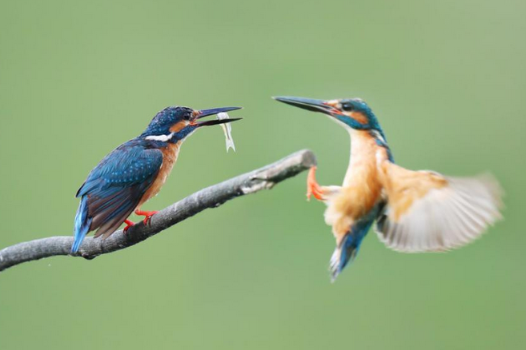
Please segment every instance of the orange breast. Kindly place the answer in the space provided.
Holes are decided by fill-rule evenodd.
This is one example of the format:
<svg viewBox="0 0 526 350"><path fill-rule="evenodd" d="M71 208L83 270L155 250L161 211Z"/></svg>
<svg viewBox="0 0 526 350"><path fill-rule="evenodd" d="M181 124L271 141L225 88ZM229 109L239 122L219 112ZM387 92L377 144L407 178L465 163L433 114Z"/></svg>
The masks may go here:
<svg viewBox="0 0 526 350"><path fill-rule="evenodd" d="M355 130L351 136L352 141L350 166L346 175L341 192L334 200L328 209L333 219L332 221L333 231L335 235L340 236L346 233L349 229L350 225L368 213L375 206L382 195L382 186L378 178L376 159L375 154L379 147L374 140L368 133Z"/></svg>
<svg viewBox="0 0 526 350"><path fill-rule="evenodd" d="M138 208L147 201L158 194L160 190L166 181L169 174L170 174L177 159L181 142L174 144L169 144L168 146L161 150L163 153L163 162L160 170L156 178L153 183L144 195L139 204Z"/></svg>

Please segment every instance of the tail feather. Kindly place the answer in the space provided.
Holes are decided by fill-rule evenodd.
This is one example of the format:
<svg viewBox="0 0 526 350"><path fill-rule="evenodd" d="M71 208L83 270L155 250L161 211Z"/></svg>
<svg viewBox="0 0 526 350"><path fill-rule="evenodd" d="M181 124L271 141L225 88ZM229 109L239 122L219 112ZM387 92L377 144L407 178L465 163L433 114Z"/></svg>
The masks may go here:
<svg viewBox="0 0 526 350"><path fill-rule="evenodd" d="M71 249L71 253L77 253L85 237L89 230L91 223L92 219L88 217L88 207L87 203L88 199L87 196L83 196L80 203L76 214L74 228L74 234L75 240L73 244Z"/></svg>
<svg viewBox="0 0 526 350"><path fill-rule="evenodd" d="M359 251L362 242L373 222L371 219L370 221L353 226L340 241L333 253L330 260L330 265L331 281L334 282L338 276L348 264L354 260Z"/></svg>
<svg viewBox="0 0 526 350"><path fill-rule="evenodd" d="M330 260L330 265L331 281L334 282L340 273L341 273L348 263L352 262L356 256L359 250L363 237L357 237L351 234L352 233L347 233L340 244L336 248L333 253Z"/></svg>

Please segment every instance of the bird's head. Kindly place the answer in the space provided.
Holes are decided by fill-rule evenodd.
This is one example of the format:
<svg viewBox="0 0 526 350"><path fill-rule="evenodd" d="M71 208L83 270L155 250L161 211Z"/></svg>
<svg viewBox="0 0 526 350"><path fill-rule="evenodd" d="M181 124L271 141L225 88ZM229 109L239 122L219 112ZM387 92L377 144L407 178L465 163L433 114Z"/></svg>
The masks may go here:
<svg viewBox="0 0 526 350"><path fill-rule="evenodd" d="M168 107L157 113L141 136L148 140L167 142L177 142L182 140L197 129L204 126L209 126L223 124L239 120L242 118L236 118L216 120L198 121L199 119L220 113L241 109L241 107L226 107L202 110L194 110L188 107L173 106L175 107Z"/></svg>
<svg viewBox="0 0 526 350"><path fill-rule="evenodd" d="M324 113L333 119L346 127L358 130L375 130L382 133L378 120L366 102L358 98L327 100L323 100L295 97L282 96L273 98L276 100L294 106L311 111Z"/></svg>

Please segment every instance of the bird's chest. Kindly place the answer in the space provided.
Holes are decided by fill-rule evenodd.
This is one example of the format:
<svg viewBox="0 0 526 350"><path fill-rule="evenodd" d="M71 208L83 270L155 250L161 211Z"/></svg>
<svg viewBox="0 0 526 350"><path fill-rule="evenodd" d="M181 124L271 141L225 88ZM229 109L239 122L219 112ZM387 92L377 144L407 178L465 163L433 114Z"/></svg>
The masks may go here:
<svg viewBox="0 0 526 350"><path fill-rule="evenodd" d="M181 143L181 142L174 144L170 144L166 147L160 150L163 152L163 162L156 178L152 184L143 197L141 204L145 202L151 198L157 195L169 176L177 159Z"/></svg>
<svg viewBox="0 0 526 350"><path fill-rule="evenodd" d="M357 221L371 212L378 203L382 195L382 187L379 181L378 177L376 161L376 153L378 146L373 138L366 135L356 134L352 135L351 158L348 170L345 177L341 191L328 206L325 216L327 223L333 226L335 231L341 232L346 232L351 224Z"/></svg>
<svg viewBox="0 0 526 350"><path fill-rule="evenodd" d="M349 166L343 182L343 188L367 186L372 180L377 178L376 153L379 147L374 139L366 133L354 131L351 135L351 146Z"/></svg>

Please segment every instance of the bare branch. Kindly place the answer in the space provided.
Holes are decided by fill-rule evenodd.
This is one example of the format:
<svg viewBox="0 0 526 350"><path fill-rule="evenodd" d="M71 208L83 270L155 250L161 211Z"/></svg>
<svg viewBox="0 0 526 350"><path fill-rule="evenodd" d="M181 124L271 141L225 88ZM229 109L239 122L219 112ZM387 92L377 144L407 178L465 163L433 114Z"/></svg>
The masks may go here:
<svg viewBox="0 0 526 350"><path fill-rule="evenodd" d="M88 259L92 259L100 255L109 253L132 246L208 208L216 208L231 199L265 189L270 189L276 184L314 166L316 162L314 154L308 150L302 150L274 163L201 190L179 201L164 209L154 216L149 225L145 225L141 222L130 228L126 234L119 230L106 239L87 237L81 246L79 252L71 256L78 256ZM71 255L70 250L74 240L72 236L56 236L20 243L0 250L0 271L25 262L60 255Z"/></svg>

